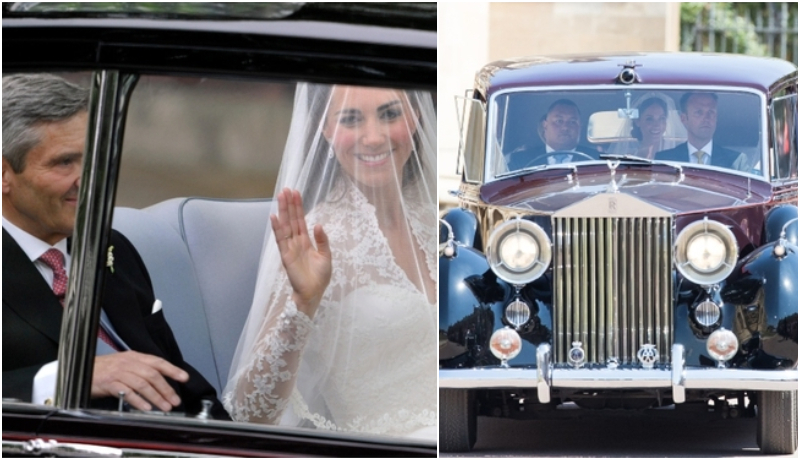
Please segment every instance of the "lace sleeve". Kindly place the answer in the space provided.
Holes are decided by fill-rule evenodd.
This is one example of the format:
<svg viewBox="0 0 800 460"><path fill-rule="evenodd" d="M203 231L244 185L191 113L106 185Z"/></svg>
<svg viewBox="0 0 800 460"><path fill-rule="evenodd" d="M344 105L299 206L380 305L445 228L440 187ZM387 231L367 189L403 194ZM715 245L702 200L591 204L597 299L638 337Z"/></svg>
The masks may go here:
<svg viewBox="0 0 800 460"><path fill-rule="evenodd" d="M294 388L301 356L313 325L312 321L305 313L298 311L294 302L284 289L275 301L271 302L272 306L284 305L279 315L267 315L258 337L249 356L250 360L240 371L235 378L235 385L223 397L223 403L233 420L269 424L277 424L285 407L287 406ZM288 279L284 285L288 285Z"/></svg>

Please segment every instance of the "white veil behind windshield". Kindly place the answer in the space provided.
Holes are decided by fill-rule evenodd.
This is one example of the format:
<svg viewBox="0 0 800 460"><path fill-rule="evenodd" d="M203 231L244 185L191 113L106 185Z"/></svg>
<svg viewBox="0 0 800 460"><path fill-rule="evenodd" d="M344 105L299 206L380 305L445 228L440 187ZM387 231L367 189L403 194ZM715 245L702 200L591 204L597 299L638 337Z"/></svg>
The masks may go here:
<svg viewBox="0 0 800 460"><path fill-rule="evenodd" d="M299 190L302 196L309 231L319 223L329 238L332 256L332 278L312 319L297 310L272 230L267 231L252 307L238 344L223 397L224 404L234 420L435 439L437 434L437 349L437 288L436 114L430 93L376 88L298 84L291 125L275 193L286 187Z"/></svg>
<svg viewBox="0 0 800 460"><path fill-rule="evenodd" d="M609 148L609 153L621 155L632 155L650 159L654 158L656 153L663 150L671 149L686 139L685 129L680 121L680 117L673 100L663 93L650 91L641 95L633 102L632 107L638 109L639 119L626 119L621 125L616 137L618 141ZM659 124L653 118L663 117L664 122ZM650 129L643 130L644 125Z"/></svg>

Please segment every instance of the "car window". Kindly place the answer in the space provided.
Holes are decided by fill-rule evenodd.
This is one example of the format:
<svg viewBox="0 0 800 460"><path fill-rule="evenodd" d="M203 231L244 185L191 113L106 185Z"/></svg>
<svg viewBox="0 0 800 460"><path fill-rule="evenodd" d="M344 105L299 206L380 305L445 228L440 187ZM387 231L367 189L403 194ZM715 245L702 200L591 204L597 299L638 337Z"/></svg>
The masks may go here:
<svg viewBox="0 0 800 460"><path fill-rule="evenodd" d="M131 97L126 123L123 156L117 200L117 205L141 208L175 197L197 196L223 198L266 198L272 195L289 127L294 91L294 84L253 80L235 80L145 75L141 77Z"/></svg>
<svg viewBox="0 0 800 460"><path fill-rule="evenodd" d="M392 265L372 267L384 246L380 226L370 227L373 206L381 208L379 188L387 188L387 170L402 175L400 202L408 201L410 233L404 237L432 243L413 256L419 267L435 267L435 200L423 200L424 180L435 175L435 137L435 113L429 92L246 79L141 76L130 98L114 227L132 241L147 266L155 294L185 359L212 385L235 421L353 432L359 435L416 436L436 440L436 378L435 295L422 302L388 286L382 295L383 280L403 286ZM307 345L294 344L294 336L285 337L268 326L289 301L282 293L292 289L284 274L268 216L279 212L273 196L277 184L297 176L291 186L300 190L310 223L319 223L327 233L335 260L331 284L322 301ZM384 322L400 304L419 307L407 321ZM405 386L386 381L414 381L415 397L403 397ZM384 296L382 308L361 310L378 296ZM392 346L375 339L389 330L396 341ZM304 348L299 358L282 352ZM400 360L400 350L416 357ZM358 184L355 196L347 183ZM300 358L299 368L290 364ZM381 397L370 388L380 388Z"/></svg>
<svg viewBox="0 0 800 460"><path fill-rule="evenodd" d="M597 161L602 154L630 155L659 160L696 163L685 145L690 138L707 148L707 142L712 142L712 153L703 159L704 164L759 175L763 174L764 137L762 100L757 94L734 91L693 91L655 88L597 91L517 91L501 93L491 98L488 169L491 177L503 176L522 169L563 163ZM680 104L687 98L694 113L684 114ZM709 102L704 105L706 95Z"/></svg>
<svg viewBox="0 0 800 460"><path fill-rule="evenodd" d="M797 112L797 94L777 99L773 102L772 112L774 119L774 146L771 152L771 158L774 163L773 179L796 179L798 167L797 148L797 126L798 121Z"/></svg>
<svg viewBox="0 0 800 460"><path fill-rule="evenodd" d="M403 152L416 163L416 175L409 176L407 165L400 169L402 189L422 180L420 174L435 175L435 163L422 160L422 150L435 159L435 113L430 92L349 86L310 85L303 82L159 75L140 75L130 95L125 118L120 171L112 226L128 243L110 245L105 255L105 297L113 285L126 284L132 289L112 301L144 312L130 321L144 324L140 334L149 345L142 349L138 338L128 338L115 312L101 313L101 328L118 351L168 350L167 356L180 356L208 383L211 393L221 400L257 289L263 249L272 233L269 216L277 212L274 193L284 159L292 155L293 117L310 107L296 101L311 86L325 94L316 98L336 109L322 111L316 140L330 142L329 148L320 143L301 165L321 159L344 170L346 160L371 173ZM352 328L335 331L351 348L375 350L370 360L374 375L395 375L391 369L409 369L415 392L392 392L385 382L372 381L350 367L346 375L333 368L320 381L349 396L347 401L373 401L343 406L327 393L313 393L325 401L305 401L290 390L283 405L294 405L293 413L321 423L279 417L271 422L302 430L334 430L366 437L378 435L407 439L412 434L430 442L436 440L436 382L435 295L417 304L431 323L421 329L419 320L403 324L394 346L365 346ZM430 254L430 260L421 264L435 271L435 203L414 211L408 224L418 238L430 237L430 248L420 248L420 254ZM333 220L326 225L331 242L347 237L356 243L370 238L361 232L337 233L336 223L358 221L358 213L332 212ZM89 88L93 77L91 73L60 74L77 85ZM359 355L333 347L336 362L360 361ZM258 378L267 380L286 370L259 369ZM415 408L400 404L404 395L428 405ZM408 359L409 341L426 354ZM377 415L384 407L396 407L380 424ZM365 339L386 329L362 321L359 327L375 326ZM186 405L184 415L192 418L202 409ZM117 398L104 398L112 402L95 408L117 409ZM383 304L397 307L398 301L390 294ZM137 412L126 400L119 404L124 411ZM323 201L308 205L308 212L327 205ZM361 137L366 131L373 134L362 149ZM269 388L257 387L263 398L270 398ZM365 393L373 384L384 390L376 393ZM98 343L97 354L113 352ZM375 403L386 398L394 400L386 406ZM280 279L280 271L262 277ZM363 209L373 209L364 195ZM341 317L338 321L347 325L354 319ZM371 107L378 96L388 100ZM331 192L333 204L343 199ZM146 270L127 271L131 264ZM301 380L298 388L315 384ZM234 417L236 422L248 422L246 417ZM436 286L434 273L427 285ZM297 149L298 158L307 150Z"/></svg>

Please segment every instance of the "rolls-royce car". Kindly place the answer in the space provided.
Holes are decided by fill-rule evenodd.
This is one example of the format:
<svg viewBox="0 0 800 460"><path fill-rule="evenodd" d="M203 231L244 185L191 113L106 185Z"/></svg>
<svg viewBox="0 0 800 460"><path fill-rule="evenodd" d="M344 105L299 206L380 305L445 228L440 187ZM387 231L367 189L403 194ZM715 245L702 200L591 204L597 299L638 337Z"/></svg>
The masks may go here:
<svg viewBox="0 0 800 460"><path fill-rule="evenodd" d="M798 189L797 180L797 67L780 59L705 53L635 53L629 54L515 58L489 63L477 72L473 89L458 99L461 135L459 207L442 212L440 223L440 354L439 358L440 446L443 451L468 451L476 441L476 417L545 418L569 411L677 409L724 417L757 417L755 440L764 454L791 454L797 450Z"/></svg>

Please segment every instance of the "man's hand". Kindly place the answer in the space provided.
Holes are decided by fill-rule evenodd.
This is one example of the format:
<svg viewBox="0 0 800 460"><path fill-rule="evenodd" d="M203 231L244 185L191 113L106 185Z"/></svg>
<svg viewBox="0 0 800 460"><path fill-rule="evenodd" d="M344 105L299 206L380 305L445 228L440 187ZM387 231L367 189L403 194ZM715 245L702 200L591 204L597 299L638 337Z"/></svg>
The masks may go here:
<svg viewBox="0 0 800 460"><path fill-rule="evenodd" d="M165 379L165 376L180 382L188 382L189 375L183 370L158 357L132 351L111 354L96 357L90 397L118 397L119 392L125 392L124 399L134 408L145 411L152 410L151 403L161 411L168 412L182 401Z"/></svg>

